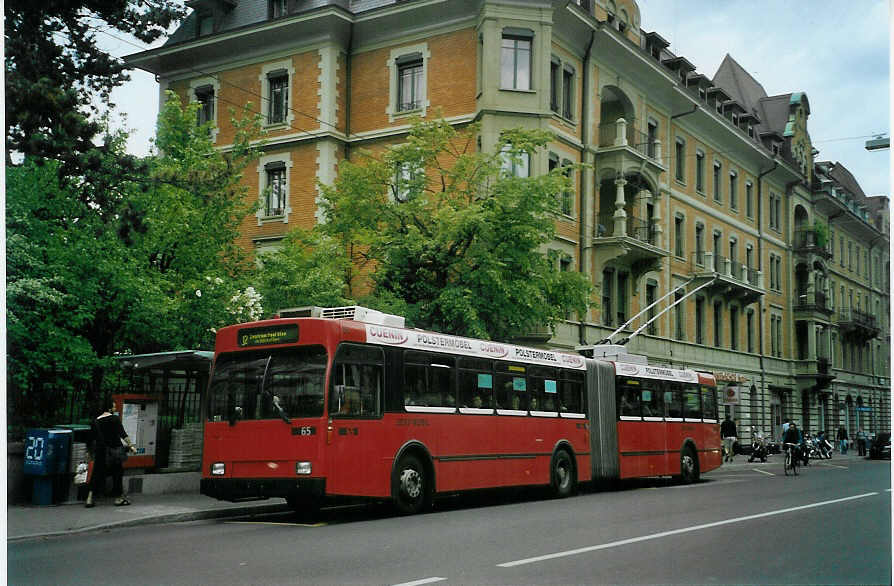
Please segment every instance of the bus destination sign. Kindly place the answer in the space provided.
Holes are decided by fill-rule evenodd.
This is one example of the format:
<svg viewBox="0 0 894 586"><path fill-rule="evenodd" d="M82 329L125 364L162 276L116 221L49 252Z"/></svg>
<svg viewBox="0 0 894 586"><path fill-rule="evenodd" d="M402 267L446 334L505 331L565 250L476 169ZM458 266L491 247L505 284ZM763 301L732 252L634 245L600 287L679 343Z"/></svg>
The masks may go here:
<svg viewBox="0 0 894 586"><path fill-rule="evenodd" d="M299 337L299 329L297 324L288 324L277 326L240 329L238 332L238 347L247 347L276 344L294 343L298 341Z"/></svg>

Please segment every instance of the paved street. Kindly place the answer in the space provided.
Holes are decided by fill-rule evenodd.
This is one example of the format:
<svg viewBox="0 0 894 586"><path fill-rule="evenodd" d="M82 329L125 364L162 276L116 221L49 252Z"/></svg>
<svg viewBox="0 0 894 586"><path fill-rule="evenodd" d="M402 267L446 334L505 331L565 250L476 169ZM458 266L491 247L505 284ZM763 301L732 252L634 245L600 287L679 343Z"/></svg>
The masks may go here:
<svg viewBox="0 0 894 586"><path fill-rule="evenodd" d="M738 464L707 474L697 486L674 486L658 480L630 483L615 492L585 492L564 501L537 500L537 493L499 492L441 500L432 514L399 518L382 506L329 509L312 526L291 514L272 514L243 521L207 521L136 527L11 543L8 548L10 584L92 583L165 584L274 584L435 583L450 584L693 583L888 584L891 580L891 502L890 463L850 458L815 463L796 478L784 477L779 455L766 464Z"/></svg>

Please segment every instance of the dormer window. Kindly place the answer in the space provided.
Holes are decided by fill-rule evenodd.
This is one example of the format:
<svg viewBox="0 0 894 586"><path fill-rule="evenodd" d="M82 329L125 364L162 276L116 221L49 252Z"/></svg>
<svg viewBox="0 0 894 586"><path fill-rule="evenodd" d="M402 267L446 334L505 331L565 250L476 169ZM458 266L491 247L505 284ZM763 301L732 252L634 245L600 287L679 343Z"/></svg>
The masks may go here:
<svg viewBox="0 0 894 586"><path fill-rule="evenodd" d="M738 123L739 119L738 114L734 113L732 113L731 116L731 120L733 125L738 126Z"/></svg>
<svg viewBox="0 0 894 586"><path fill-rule="evenodd" d="M268 12L269 18L273 19L281 17L287 14L287 0L269 0L268 8Z"/></svg>
<svg viewBox="0 0 894 586"><path fill-rule="evenodd" d="M213 14L209 12L204 13L200 13L197 17L196 29L197 37L207 36L213 33L213 27L214 23Z"/></svg>
<svg viewBox="0 0 894 586"><path fill-rule="evenodd" d="M705 87L700 87L698 91L699 93L699 98L703 101L707 103L707 91Z"/></svg>
<svg viewBox="0 0 894 586"><path fill-rule="evenodd" d="M749 137L754 138L754 129L753 125L749 124L747 127L747 132Z"/></svg>

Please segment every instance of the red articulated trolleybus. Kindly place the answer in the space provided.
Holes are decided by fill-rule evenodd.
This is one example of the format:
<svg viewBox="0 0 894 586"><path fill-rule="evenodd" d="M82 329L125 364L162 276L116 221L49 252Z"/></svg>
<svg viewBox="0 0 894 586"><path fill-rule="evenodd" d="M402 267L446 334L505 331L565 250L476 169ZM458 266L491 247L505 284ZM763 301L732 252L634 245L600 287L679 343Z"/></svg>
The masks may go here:
<svg viewBox="0 0 894 586"><path fill-rule="evenodd" d="M297 510L310 510L328 496L391 499L402 513L414 513L426 509L437 494L493 487L547 485L559 497L570 495L578 482L670 475L692 482L721 463L714 376L691 371L649 366L642 357L618 354L623 362L403 328L403 319L360 307L287 309L276 319L228 326L217 333L214 364L206 401L201 493L226 501L250 497L283 497Z"/></svg>

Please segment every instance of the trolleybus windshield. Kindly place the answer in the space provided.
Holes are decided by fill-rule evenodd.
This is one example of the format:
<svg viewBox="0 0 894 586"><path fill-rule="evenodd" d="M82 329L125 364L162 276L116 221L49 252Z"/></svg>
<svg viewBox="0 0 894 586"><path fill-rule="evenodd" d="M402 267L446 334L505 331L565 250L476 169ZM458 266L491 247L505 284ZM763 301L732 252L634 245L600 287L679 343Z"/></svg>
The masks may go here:
<svg viewBox="0 0 894 586"><path fill-rule="evenodd" d="M208 412L210 421L236 421L240 419L256 420L280 418L281 414L274 403L276 396L284 412L291 418L321 417L323 413L323 404L327 354L322 346L306 347L229 353L220 355L215 363L209 390L209 407Z"/></svg>

